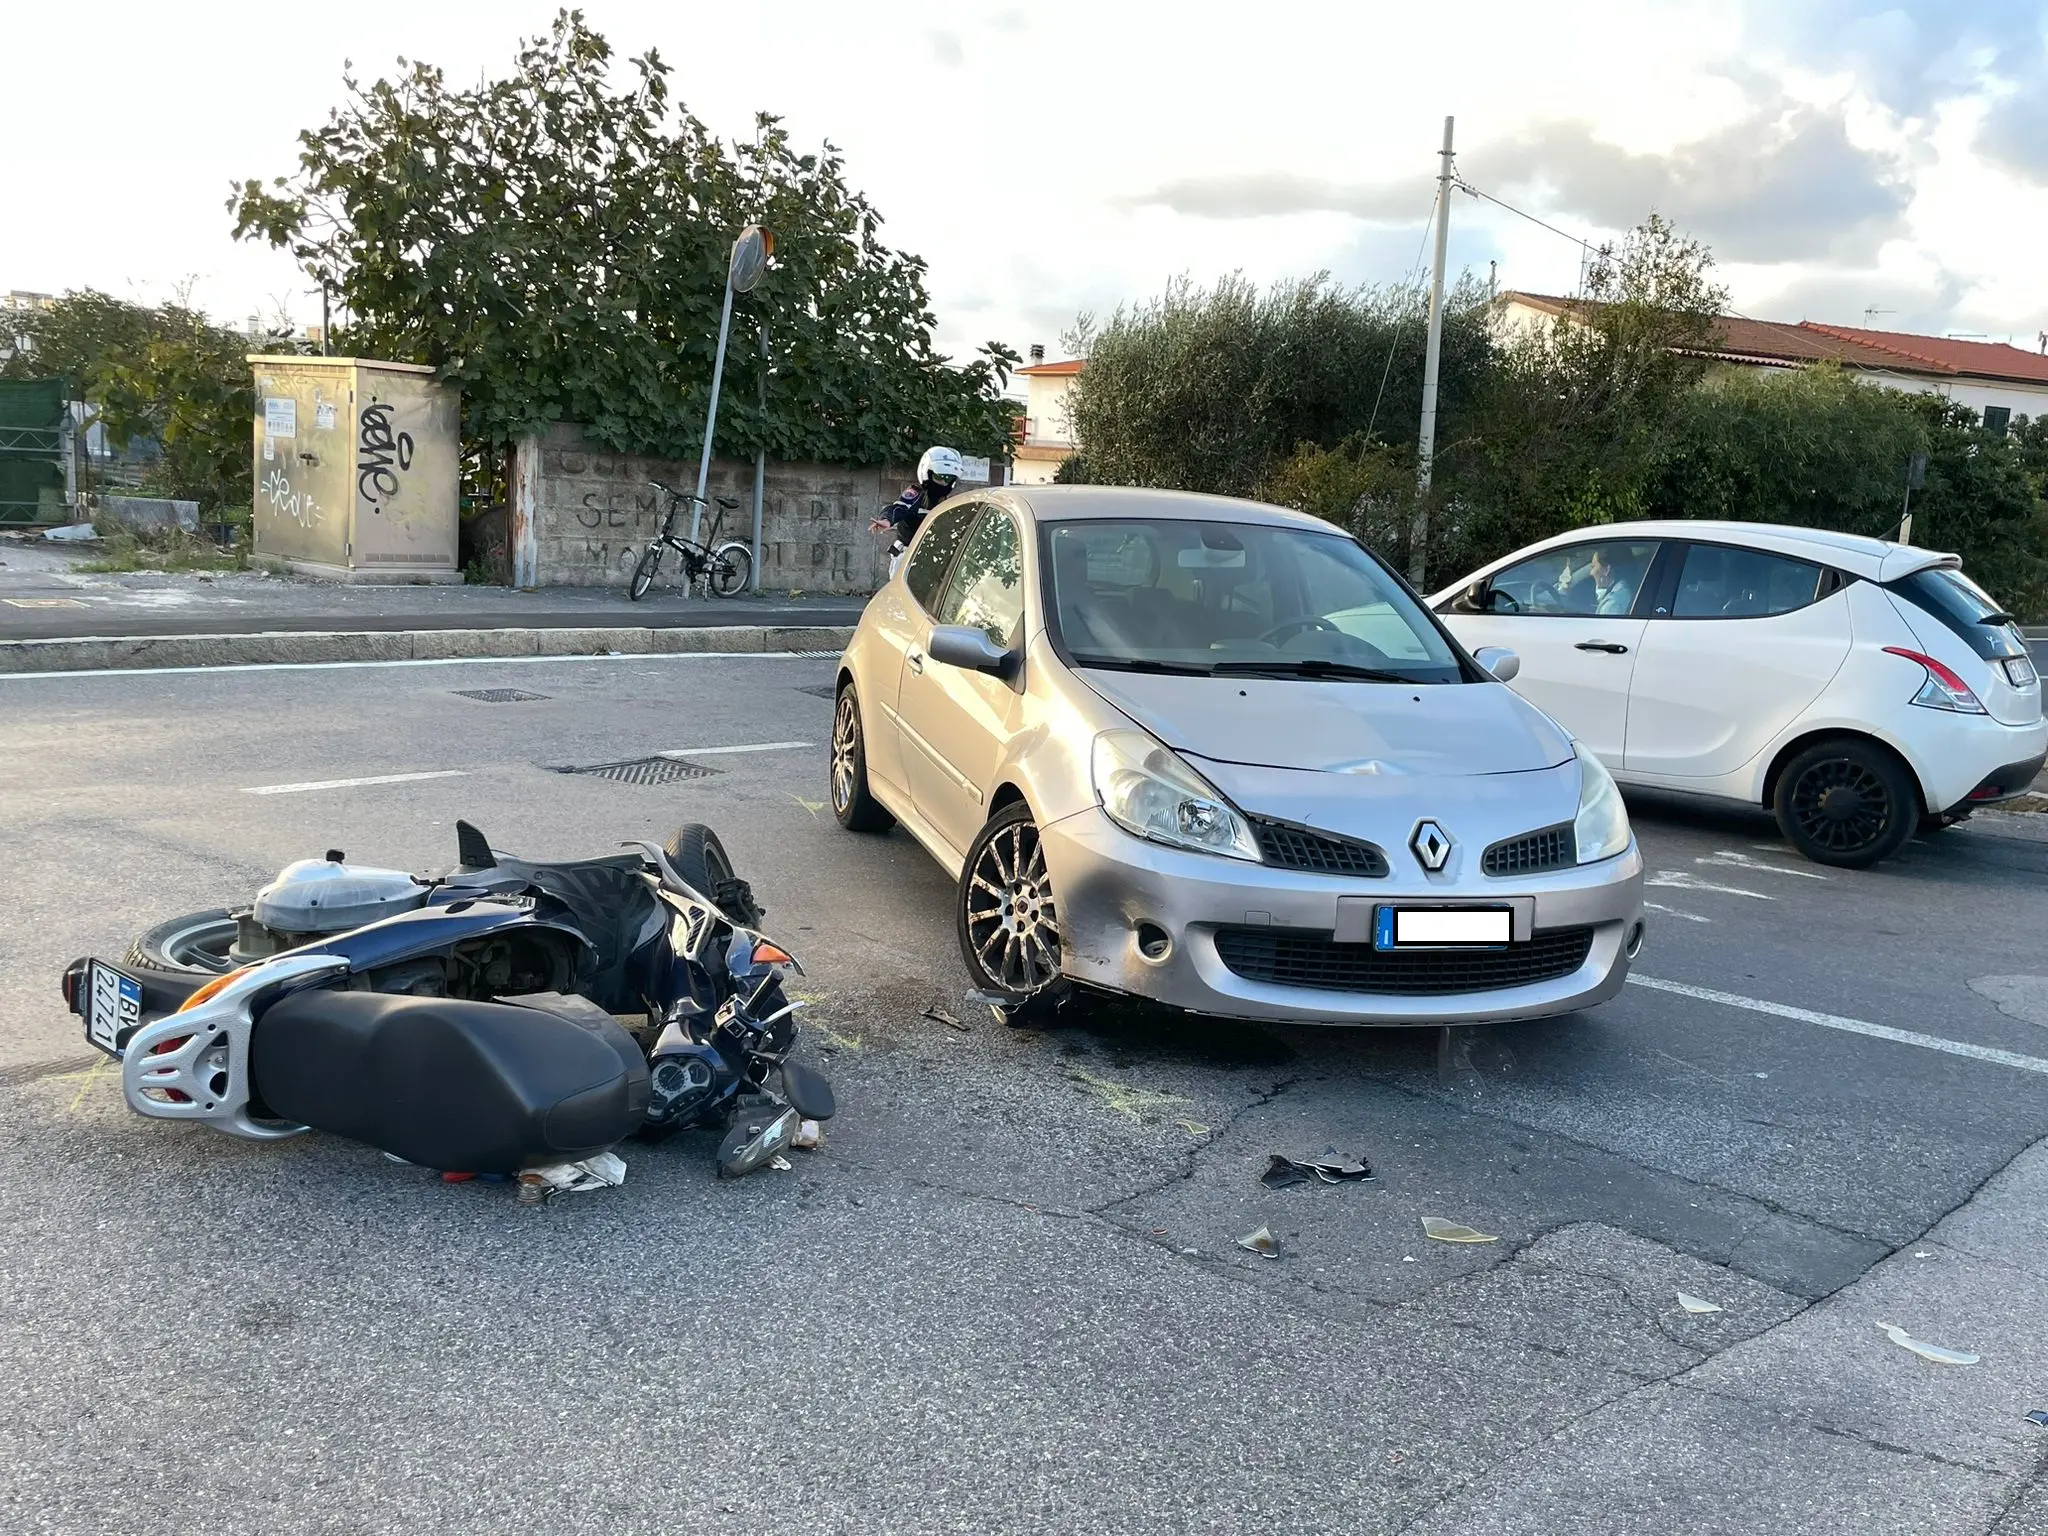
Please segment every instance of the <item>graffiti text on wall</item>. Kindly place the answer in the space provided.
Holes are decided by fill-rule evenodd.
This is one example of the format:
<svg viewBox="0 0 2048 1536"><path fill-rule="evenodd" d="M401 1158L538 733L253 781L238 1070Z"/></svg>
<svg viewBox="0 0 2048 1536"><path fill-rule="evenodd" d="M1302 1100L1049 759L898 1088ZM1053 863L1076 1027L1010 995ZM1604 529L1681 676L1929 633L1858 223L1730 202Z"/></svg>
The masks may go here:
<svg viewBox="0 0 2048 1536"><path fill-rule="evenodd" d="M310 493L295 491L282 469L272 469L264 479L261 490L273 514L290 518L301 527L312 527L319 522L320 512Z"/></svg>
<svg viewBox="0 0 2048 1536"><path fill-rule="evenodd" d="M359 430L357 474L359 495L376 513L383 511L380 503L396 497L400 488L399 474L410 469L415 445L409 433L392 431L391 405L379 402L362 409Z"/></svg>

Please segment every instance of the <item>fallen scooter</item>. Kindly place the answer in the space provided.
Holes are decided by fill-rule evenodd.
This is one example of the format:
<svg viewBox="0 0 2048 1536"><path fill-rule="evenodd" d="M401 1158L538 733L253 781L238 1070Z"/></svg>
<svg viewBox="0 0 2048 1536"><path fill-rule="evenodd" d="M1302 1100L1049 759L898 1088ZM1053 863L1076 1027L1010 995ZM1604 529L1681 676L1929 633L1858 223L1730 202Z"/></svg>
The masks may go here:
<svg viewBox="0 0 2048 1536"><path fill-rule="evenodd" d="M244 910L197 913L152 927L119 965L87 957L65 969L62 991L91 1044L119 1060L126 1103L144 1116L200 1122L229 1135L271 1141L317 1128L363 1141L409 1162L444 1170L507 1174L591 1158L632 1134L655 1140L691 1127L721 1129L720 1173L744 1175L794 1143L803 1120L826 1121L837 1107L828 1081L790 1058L799 1030L781 980L798 962L757 928L763 914L709 827L683 825L664 846L634 842L627 853L550 864L497 854L476 828L459 821L457 867L431 878L349 864L339 851L291 865Z"/></svg>

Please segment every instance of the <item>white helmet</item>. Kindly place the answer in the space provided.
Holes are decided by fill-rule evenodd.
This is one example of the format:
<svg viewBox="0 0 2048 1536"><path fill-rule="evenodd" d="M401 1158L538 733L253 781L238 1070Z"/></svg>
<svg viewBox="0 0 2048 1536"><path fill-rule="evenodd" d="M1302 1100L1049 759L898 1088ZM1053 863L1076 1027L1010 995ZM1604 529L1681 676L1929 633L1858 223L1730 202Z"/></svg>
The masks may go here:
<svg viewBox="0 0 2048 1536"><path fill-rule="evenodd" d="M920 485L936 480L950 487L963 473L964 465L958 452L950 447L936 446L927 450L917 465L916 478Z"/></svg>

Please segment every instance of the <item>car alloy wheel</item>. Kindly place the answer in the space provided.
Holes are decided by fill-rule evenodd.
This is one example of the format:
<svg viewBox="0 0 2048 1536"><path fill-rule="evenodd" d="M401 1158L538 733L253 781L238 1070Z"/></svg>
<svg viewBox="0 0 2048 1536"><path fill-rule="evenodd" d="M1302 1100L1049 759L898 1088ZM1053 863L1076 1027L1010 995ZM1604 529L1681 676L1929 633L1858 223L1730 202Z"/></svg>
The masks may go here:
<svg viewBox="0 0 2048 1536"><path fill-rule="evenodd" d="M1894 854L1919 826L1922 812L1909 772L1889 751L1875 744L1850 739L1819 743L1787 763L1773 800L1781 830L1804 855L1818 862L1843 867L1863 867Z"/></svg>
<svg viewBox="0 0 2048 1536"><path fill-rule="evenodd" d="M894 824L894 818L870 793L866 771L865 744L857 692L850 681L837 694L831 740L829 792L835 817L845 829L860 832L885 832Z"/></svg>
<svg viewBox="0 0 2048 1536"><path fill-rule="evenodd" d="M1043 994L1060 980L1060 936L1057 907L1040 837L1027 807L1019 802L996 814L974 842L961 883L960 928L963 951L974 976L983 987L1017 1002Z"/></svg>

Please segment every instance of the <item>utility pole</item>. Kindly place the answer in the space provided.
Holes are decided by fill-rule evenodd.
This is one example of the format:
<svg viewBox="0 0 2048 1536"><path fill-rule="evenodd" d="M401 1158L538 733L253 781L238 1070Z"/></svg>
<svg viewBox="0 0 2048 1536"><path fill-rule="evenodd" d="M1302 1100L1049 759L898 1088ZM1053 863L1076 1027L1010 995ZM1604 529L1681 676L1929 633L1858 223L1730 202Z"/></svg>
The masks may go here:
<svg viewBox="0 0 2048 1536"><path fill-rule="evenodd" d="M1429 505L1434 455L1450 195L1454 179L1453 116L1444 119L1431 289L1422 395L1418 459L1418 500L1411 533L1410 580L1419 591L1425 582L1429 520Z"/></svg>
<svg viewBox="0 0 2048 1536"><path fill-rule="evenodd" d="M766 388L771 361L768 326L762 323L759 327L760 370L758 376L757 404L760 410L763 437L756 453L751 548L750 589L759 591L763 553L762 544L765 474Z"/></svg>

